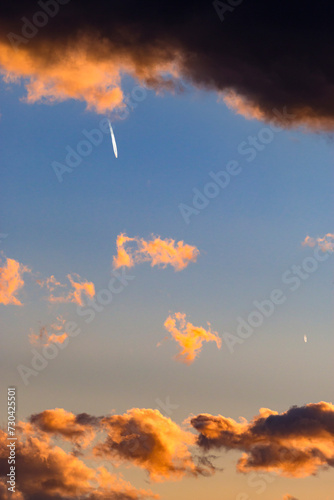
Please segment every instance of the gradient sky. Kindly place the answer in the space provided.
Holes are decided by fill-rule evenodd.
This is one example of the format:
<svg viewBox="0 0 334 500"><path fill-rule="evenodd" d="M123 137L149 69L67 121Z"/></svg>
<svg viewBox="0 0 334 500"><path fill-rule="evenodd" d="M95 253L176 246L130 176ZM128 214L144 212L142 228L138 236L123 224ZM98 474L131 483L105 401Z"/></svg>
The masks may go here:
<svg viewBox="0 0 334 500"><path fill-rule="evenodd" d="M27 265L33 272L25 275L25 284L18 295L24 306L2 305L1 393L5 399L7 386L16 385L19 421L47 409L63 408L76 414L84 412L94 415L121 414L132 408L154 408L180 425L191 414L207 413L251 420L262 407L284 413L292 406L333 400L333 376L332 255L293 292L282 281L282 274L312 255L315 249L301 245L307 236L318 238L333 231L333 143L331 134L294 129L275 132L272 140L250 163L238 150L239 145L269 125L257 119L249 120L228 108L216 93L187 85L184 93L157 93L146 87L145 96L123 121L112 115L87 111L85 103L71 99L53 105L23 102L25 91L21 83L0 82L1 227L1 255ZM169 266L162 270L146 262L126 271L135 279L88 324L77 312L76 303L51 304L35 281L53 275L63 284L70 272L94 283L96 292L107 287L112 271L112 259L116 252L116 237L122 233L147 240L153 235L180 240L199 249L200 257L178 273ZM333 469L305 478L274 477L261 494L249 482L249 475L236 472L235 465L242 452L213 450L216 465L225 469L211 477L190 478L148 485L145 470L120 466L125 478L138 488L149 488L166 500L190 499L279 500L288 494L300 500L332 499ZM26 386L18 373L17 364L29 365L32 356L28 333L55 322L59 315L78 324L82 332ZM208 322L223 340L221 350L213 343L205 343L196 361L188 366L173 359L179 348L164 328L166 317L180 310L192 324L206 328ZM104 134L102 143L59 183L51 164L64 161L67 145L75 149L84 136L82 131L97 128L103 116L111 117L118 148L118 159L114 155L109 134ZM275 288L282 289L287 298L252 336L230 353L222 334L236 334L237 317L246 318L254 308L253 302L267 299ZM209 173L224 170L230 160L237 160L243 171L186 225L178 205L191 205L195 187L201 192L210 180ZM122 87L128 96L139 82L127 76ZM175 407L168 415L160 403L168 398Z"/></svg>

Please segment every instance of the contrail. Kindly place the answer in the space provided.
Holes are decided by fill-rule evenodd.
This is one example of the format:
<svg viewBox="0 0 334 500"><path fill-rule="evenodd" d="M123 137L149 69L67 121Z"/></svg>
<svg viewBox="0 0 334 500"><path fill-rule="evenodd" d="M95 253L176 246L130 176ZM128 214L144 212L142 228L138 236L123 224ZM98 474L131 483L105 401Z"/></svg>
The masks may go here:
<svg viewBox="0 0 334 500"><path fill-rule="evenodd" d="M116 159L118 156L117 147L115 138L112 127L110 121L111 120L108 120L109 124L110 131L113 147L114 152Z"/></svg>

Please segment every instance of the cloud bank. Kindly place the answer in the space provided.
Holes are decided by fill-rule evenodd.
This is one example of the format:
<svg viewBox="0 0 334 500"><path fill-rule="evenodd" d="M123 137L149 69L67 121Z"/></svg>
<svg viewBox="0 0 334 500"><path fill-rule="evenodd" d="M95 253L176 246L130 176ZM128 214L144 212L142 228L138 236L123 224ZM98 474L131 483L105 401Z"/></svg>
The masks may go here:
<svg viewBox="0 0 334 500"><path fill-rule="evenodd" d="M238 450L243 454L236 465L239 472L272 472L285 476L298 478L313 475L329 467L334 467L334 405L325 401L298 407L294 406L282 413L263 408L250 422L243 418L239 423L231 418L220 415L215 416L205 413L189 417L182 426L165 417L156 409L134 408L121 415L114 414L98 417L84 413L76 414L61 408L43 411L30 416L27 422L18 422L16 447L17 491L10 497L14 500L134 500L154 497L151 491L138 490L118 476L109 472L106 467L123 465L138 467L146 471L152 481L179 480L186 477L210 476L217 470L211 462L210 450ZM0 430L0 500L7 500L8 446L7 432ZM285 495L285 500L293 500L292 495ZM85 463L84 459L89 459L90 467ZM69 450L71 443L74 448Z"/></svg>

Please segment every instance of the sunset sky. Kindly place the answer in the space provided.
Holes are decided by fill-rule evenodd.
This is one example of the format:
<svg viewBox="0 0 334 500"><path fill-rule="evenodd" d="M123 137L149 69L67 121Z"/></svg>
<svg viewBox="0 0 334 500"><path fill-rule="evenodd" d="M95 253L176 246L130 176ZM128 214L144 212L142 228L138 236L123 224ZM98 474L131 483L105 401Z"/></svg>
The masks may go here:
<svg viewBox="0 0 334 500"><path fill-rule="evenodd" d="M109 2L49 1L54 13L36 18L42 3L22 1L0 8L0 120L1 196L0 253L1 363L0 500L134 500L154 497L163 500L333 500L334 471L333 330L332 296L334 235L333 216L334 40L327 21L334 9L329 1L320 2L315 23L309 2L303 2L303 18L296 7L288 13L289 2L274 1L267 11L264 2L231 2L224 14L210 2L169 2L166 8L153 2ZM17 395L17 492L7 492L7 388L15 386ZM23 30L22 16L45 26ZM114 153L107 120L112 124L118 148L118 159Z"/></svg>

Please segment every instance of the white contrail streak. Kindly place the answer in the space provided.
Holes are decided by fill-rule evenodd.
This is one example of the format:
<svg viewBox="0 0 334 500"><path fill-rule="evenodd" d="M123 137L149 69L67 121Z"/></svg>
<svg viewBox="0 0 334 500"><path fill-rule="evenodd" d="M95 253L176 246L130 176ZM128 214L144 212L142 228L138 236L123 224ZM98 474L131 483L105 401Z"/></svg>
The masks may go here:
<svg viewBox="0 0 334 500"><path fill-rule="evenodd" d="M117 147L115 138L111 124L109 120L108 119L109 125L109 127L112 141L114 153L116 158L118 157Z"/></svg>

